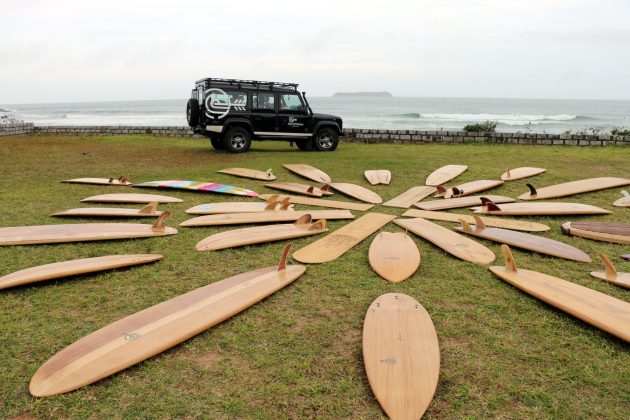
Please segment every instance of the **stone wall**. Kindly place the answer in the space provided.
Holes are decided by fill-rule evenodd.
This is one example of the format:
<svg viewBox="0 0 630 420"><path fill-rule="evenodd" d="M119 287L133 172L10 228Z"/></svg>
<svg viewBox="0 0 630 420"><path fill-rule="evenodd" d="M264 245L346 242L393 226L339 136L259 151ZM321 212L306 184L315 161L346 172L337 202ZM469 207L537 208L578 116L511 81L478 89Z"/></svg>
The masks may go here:
<svg viewBox="0 0 630 420"><path fill-rule="evenodd" d="M35 134L70 135L101 135L103 136L144 134L160 136L183 137L191 137L195 136L191 128L186 126L35 126L33 132Z"/></svg>
<svg viewBox="0 0 630 420"><path fill-rule="evenodd" d="M14 123L12 124L0 124L0 137L7 136L24 135L31 134L34 129L34 123Z"/></svg>

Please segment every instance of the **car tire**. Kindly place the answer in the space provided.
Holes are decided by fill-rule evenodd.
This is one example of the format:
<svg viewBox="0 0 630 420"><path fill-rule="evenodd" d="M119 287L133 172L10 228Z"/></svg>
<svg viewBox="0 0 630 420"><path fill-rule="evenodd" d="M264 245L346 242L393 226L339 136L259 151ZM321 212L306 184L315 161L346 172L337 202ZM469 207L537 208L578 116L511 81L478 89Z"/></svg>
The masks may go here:
<svg viewBox="0 0 630 420"><path fill-rule="evenodd" d="M246 152L250 149L251 145L251 137L250 133L246 128L236 126L229 129L224 133L222 140L223 149L229 152L234 153L242 153Z"/></svg>
<svg viewBox="0 0 630 420"><path fill-rule="evenodd" d="M191 98L188 101L186 109L186 116L189 127L197 127L199 120L199 107L196 99Z"/></svg>
<svg viewBox="0 0 630 420"><path fill-rule="evenodd" d="M321 151L333 151L337 148L339 139L338 133L334 129L325 127L318 130L315 135L312 141L314 146L316 150Z"/></svg>
<svg viewBox="0 0 630 420"><path fill-rule="evenodd" d="M210 140L212 147L217 150L223 150L223 145L221 139L218 137L211 137Z"/></svg>
<svg viewBox="0 0 630 420"><path fill-rule="evenodd" d="M312 139L300 139L294 141L298 148L303 151L312 151L313 149L313 143Z"/></svg>

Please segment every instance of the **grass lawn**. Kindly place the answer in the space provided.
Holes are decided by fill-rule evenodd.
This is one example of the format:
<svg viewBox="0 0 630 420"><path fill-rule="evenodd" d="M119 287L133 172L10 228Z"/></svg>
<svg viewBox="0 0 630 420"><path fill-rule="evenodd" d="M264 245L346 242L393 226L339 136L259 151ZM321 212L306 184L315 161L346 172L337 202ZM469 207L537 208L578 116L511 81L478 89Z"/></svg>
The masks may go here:
<svg viewBox="0 0 630 420"><path fill-rule="evenodd" d="M0 417L197 417L221 418L338 417L376 418L384 416L370 389L363 366L361 340L363 318L370 303L382 293L403 292L417 299L429 311L438 332L442 356L440 382L426 418L496 417L509 418L626 418L630 410L630 359L627 344L537 300L496 278L487 268L460 261L415 236L423 262L415 276L399 284L388 283L371 271L367 257L371 237L332 263L310 266L299 280L237 316L149 360L78 391L47 398L31 398L27 388L32 374L50 357L79 338L129 314L207 284L246 271L277 264L284 242L213 252L195 252L195 243L209 235L226 228L179 228L179 235L160 238L71 244L0 247L0 275L41 264L113 253L163 253L166 259L155 264L0 291ZM273 168L280 181L305 182L282 168L283 163L309 163L323 170L337 180L369 186L363 175L364 169L391 169L392 185L371 187L387 200L413 186L421 185L432 170L449 163L467 164L470 168L457 181L498 178L506 166L543 166L549 171L531 180L539 186L596 176L630 177L630 148L596 148L484 145L376 145L344 144L334 153L301 152L285 143L255 143L251 152L240 156L214 152L207 141L137 136L101 137L41 137L0 138L0 227L74 222L48 217L53 212L81 206L80 198L107 192L157 193L180 197L186 202L161 206L173 211L170 227L186 219L185 208L206 202L239 200L233 196L132 188L63 184L58 181L75 177L116 177L124 174L134 182L165 179L211 180L267 192L262 182L217 174L218 169L228 167ZM588 272L601 267L598 260L589 265L512 249L518 266L561 277L627 301L630 291L591 277ZM630 262L622 262L618 256L630 252L629 247L564 236L559 229L562 222L589 218L534 218L553 227L545 236L575 245L596 259L596 252L608 253L621 271L630 271ZM618 188L564 199L615 209L613 214L589 219L628 222L629 210L610 205L620 196ZM492 190L492 194L515 196L526 191L525 181L516 181ZM294 240L294 250L316 240L319 236ZM375 206L376 211L402 215L403 209ZM498 244L482 241L498 255L497 264L503 265ZM343 225L345 221L329 222L331 231ZM401 230L391 222L385 230Z"/></svg>

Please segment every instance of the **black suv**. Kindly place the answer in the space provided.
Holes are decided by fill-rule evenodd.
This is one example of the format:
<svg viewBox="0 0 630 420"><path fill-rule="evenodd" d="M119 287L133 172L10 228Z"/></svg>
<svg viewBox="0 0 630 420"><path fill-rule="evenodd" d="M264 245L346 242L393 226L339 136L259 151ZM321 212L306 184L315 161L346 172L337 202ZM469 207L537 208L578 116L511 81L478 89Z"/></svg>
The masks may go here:
<svg viewBox="0 0 630 420"><path fill-rule="evenodd" d="M302 150L334 151L337 147L339 138L342 134L342 119L337 116L313 113L306 99L305 93L297 90L298 84L212 78L206 78L197 81L186 108L187 121L196 133L209 137L214 148L236 153L246 152L250 148L252 140L281 140L294 142Z"/></svg>

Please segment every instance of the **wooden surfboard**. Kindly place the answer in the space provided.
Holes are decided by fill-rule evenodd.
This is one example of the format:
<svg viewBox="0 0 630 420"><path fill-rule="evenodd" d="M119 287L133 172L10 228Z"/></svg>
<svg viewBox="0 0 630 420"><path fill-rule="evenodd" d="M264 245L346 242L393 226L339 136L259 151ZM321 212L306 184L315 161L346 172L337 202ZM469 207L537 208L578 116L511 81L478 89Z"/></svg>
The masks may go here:
<svg viewBox="0 0 630 420"><path fill-rule="evenodd" d="M313 181L327 184L332 182L331 178L324 172L312 166L305 164L283 164L283 167L292 172L298 175Z"/></svg>
<svg viewBox="0 0 630 420"><path fill-rule="evenodd" d="M162 211L157 211L157 203L153 202L148 204L140 209L114 208L77 208L51 214L50 216L59 217L159 217L162 213Z"/></svg>
<svg viewBox="0 0 630 420"><path fill-rule="evenodd" d="M517 199L526 200L538 200L563 197L578 194L612 188L630 184L630 179L617 178L611 177L601 177L581 180L564 183L542 188L536 188L531 184L527 184L531 191L520 195Z"/></svg>
<svg viewBox="0 0 630 420"><path fill-rule="evenodd" d="M293 211L293 206L288 199L278 202L278 195L270 195L268 200L264 203L256 202L224 202L203 204L186 209L186 213L203 215L210 214L237 213L268 212L266 211Z"/></svg>
<svg viewBox="0 0 630 420"><path fill-rule="evenodd" d="M138 184L133 184L133 187L169 189L174 189L188 191L203 192L229 194L234 195L250 197L255 197L259 194L251 190L234 186L208 182L204 182L185 180L160 180L158 181L151 181Z"/></svg>
<svg viewBox="0 0 630 420"><path fill-rule="evenodd" d="M257 170L245 168L227 168L216 171L220 173L251 179L258 180L272 181L276 179L276 176L273 174L272 169L269 169L265 172Z"/></svg>
<svg viewBox="0 0 630 420"><path fill-rule="evenodd" d="M398 219L393 222L398 225L412 232L422 238L432 243L455 257L472 263L484 265L493 262L497 256L489 249L481 244L466 237L441 226L421 218L415 218L413 219Z"/></svg>
<svg viewBox="0 0 630 420"><path fill-rule="evenodd" d="M302 210L300 211L290 211L243 213L215 214L196 217L182 222L179 226L188 227L215 226L223 225L246 224L268 223L281 222L292 222L297 220L301 217L308 214L315 220L324 219L330 220L337 219L353 219L354 217L350 211L346 210Z"/></svg>
<svg viewBox="0 0 630 420"><path fill-rule="evenodd" d="M445 184L451 180L462 174L463 172L467 170L468 166L464 165L447 165L440 168L431 173L427 178L425 184L429 186L436 186Z"/></svg>
<svg viewBox="0 0 630 420"><path fill-rule="evenodd" d="M415 203L420 201L432 194L436 191L436 187L426 186L417 186L411 188L405 192L394 198L382 204L386 206L401 208L409 208Z"/></svg>
<svg viewBox="0 0 630 420"><path fill-rule="evenodd" d="M164 225L164 220L172 214L166 210L153 225L147 224L115 223L97 223L52 225L11 227L0 228L0 246L73 242L124 239L172 235L176 234L178 230Z"/></svg>
<svg viewBox="0 0 630 420"><path fill-rule="evenodd" d="M356 220L348 224L320 239L300 249L293 254L293 258L300 262L309 263L322 263L332 261L341 256L353 247L384 226L397 217L392 215L377 213L367 213Z"/></svg>
<svg viewBox="0 0 630 420"><path fill-rule="evenodd" d="M363 334L363 358L367 376L372 390L382 408L390 419L420 419L426 411L432 400L438 384L440 369L440 351L437 333L430 317L424 307L411 297L400 293L390 293L379 296L370 306L364 319Z"/></svg>
<svg viewBox="0 0 630 420"><path fill-rule="evenodd" d="M105 194L88 197L80 201L83 202L91 202L114 203L122 203L145 204L153 202L160 203L178 203L183 202L183 200L173 197L161 195L149 194L121 193L123 194Z"/></svg>
<svg viewBox="0 0 630 420"><path fill-rule="evenodd" d="M629 193L623 189L621 192L622 196L623 197L619 199L614 202L613 205L619 207L630 207L630 193Z"/></svg>
<svg viewBox="0 0 630 420"><path fill-rule="evenodd" d="M281 201L288 199L290 203L295 204L310 205L314 206L332 208L362 211L367 211L373 207L373 205L369 204L358 203L325 199L320 199L307 197L288 195L278 195L277 200ZM261 194L258 198L268 201L271 195L267 194Z"/></svg>
<svg viewBox="0 0 630 420"><path fill-rule="evenodd" d="M154 262L162 259L164 255L156 254L131 254L127 255L111 255L99 257L78 259L48 264L29 268L22 270L0 277L0 289L2 289L54 279L108 270Z"/></svg>
<svg viewBox="0 0 630 420"><path fill-rule="evenodd" d="M522 203L509 203L498 205L492 200L492 202L480 207L474 207L470 209L479 214L501 215L516 216L540 216L569 215L585 215L590 214L597 215L610 214L610 211L595 206L578 203L550 202Z"/></svg>
<svg viewBox="0 0 630 420"><path fill-rule="evenodd" d="M61 182L66 183L92 184L95 185L107 185L128 186L133 184L128 181L126 177L122 176L117 179L113 178L79 178L61 181Z"/></svg>
<svg viewBox="0 0 630 420"><path fill-rule="evenodd" d="M581 320L620 338L626 342L630 342L630 303L617 299L605 294L556 277L533 271L517 268L508 246L503 244L501 248L505 257L505 266L493 266L489 269L500 278L521 290Z"/></svg>
<svg viewBox="0 0 630 420"><path fill-rule="evenodd" d="M415 243L406 233L402 232L391 233L389 232L381 232L375 237L370 246L368 256L370 265L377 274L386 280L393 282L399 282L405 280L415 273L420 265L421 259L419 251Z"/></svg>
<svg viewBox="0 0 630 420"><path fill-rule="evenodd" d="M501 180L506 181L512 181L526 178L538 175L543 173L547 170L543 168L531 167L521 167L517 168L511 169L506 169L506 172L501 175Z"/></svg>
<svg viewBox="0 0 630 420"><path fill-rule="evenodd" d="M566 222L561 227L563 232L568 235L577 236L589 239L620 244L630 244L630 224L611 222Z"/></svg>
<svg viewBox="0 0 630 420"><path fill-rule="evenodd" d="M29 390L31 394L38 397L56 395L74 390L102 379L160 353L239 313L296 280L304 273L305 267L301 265L286 265L286 254L290 245L288 245L279 266L266 267L228 278L199 288L126 317L85 336L56 354L39 368L31 379Z"/></svg>
<svg viewBox="0 0 630 420"><path fill-rule="evenodd" d="M276 182L272 183L265 184L266 187L278 190L290 192L309 196L314 197L321 197L324 195L332 195L333 193L329 191L327 184L321 188L316 187L298 183L284 182Z"/></svg>
<svg viewBox="0 0 630 420"><path fill-rule="evenodd" d="M481 217L482 220L486 226L522 231L537 232L541 232L550 230L549 226L539 223L533 222L501 218ZM469 223L475 223L475 216L443 212L414 209L411 209L402 214L403 216L410 217L418 217L431 220L435 220L453 222L459 223L460 219L462 219Z"/></svg>
<svg viewBox="0 0 630 420"><path fill-rule="evenodd" d="M584 252L579 249L564 243L544 237L529 234L500 228L486 227L484 223L479 216L474 216L475 220L475 224L471 226L467 221L461 219L462 226L455 229L466 234L500 243L535 252L556 257L587 263L592 262L591 258Z"/></svg>
<svg viewBox="0 0 630 420"><path fill-rule="evenodd" d="M302 217L292 224L285 224L258 226L232 230L218 233L210 236L200 241L196 246L196 251L210 251L236 247L240 246L297 238L319 234L327 231L325 218L316 222L312 222L311 216L307 214Z"/></svg>
<svg viewBox="0 0 630 420"><path fill-rule="evenodd" d="M437 192L436 197L449 198L467 196L478 192L497 187L504 183L504 181L498 180L477 180L451 187L447 189L441 186L437 186Z"/></svg>
<svg viewBox="0 0 630 420"><path fill-rule="evenodd" d="M603 262L605 271L603 272L590 272L591 276L595 277L616 285L626 288L630 288L630 273L620 272L617 271L614 265L606 255L600 253L598 255Z"/></svg>
<svg viewBox="0 0 630 420"><path fill-rule="evenodd" d="M495 195L485 195L483 196L471 196L437 200L415 203L414 206L423 210L427 210L431 211L456 208L469 207L482 204L482 198L488 199L495 203L510 203L516 201L516 200L510 197Z"/></svg>
<svg viewBox="0 0 630 420"><path fill-rule="evenodd" d="M391 181L391 172L388 170L364 170L364 175L368 181L372 185L376 185L380 184L389 185Z"/></svg>
<svg viewBox="0 0 630 420"><path fill-rule="evenodd" d="M382 203L382 199L379 195L368 189L364 187L355 184L347 183L330 183L330 187L346 195L354 198L358 200L366 202L372 204L378 204Z"/></svg>

